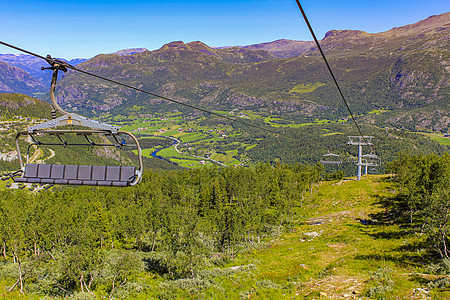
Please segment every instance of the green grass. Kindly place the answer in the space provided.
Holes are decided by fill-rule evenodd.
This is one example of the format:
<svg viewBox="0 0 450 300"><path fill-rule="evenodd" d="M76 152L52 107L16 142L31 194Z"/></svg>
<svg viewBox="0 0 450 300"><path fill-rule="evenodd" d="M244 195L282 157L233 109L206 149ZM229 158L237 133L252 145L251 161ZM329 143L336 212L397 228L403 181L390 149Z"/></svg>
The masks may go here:
<svg viewBox="0 0 450 300"><path fill-rule="evenodd" d="M2 190L6 190L6 184L12 182L9 180L5 180L7 181L0 181L0 191Z"/></svg>
<svg viewBox="0 0 450 300"><path fill-rule="evenodd" d="M206 137L207 136L201 133L195 132L193 133L188 133L180 137L181 141L184 143L192 142L197 141Z"/></svg>
<svg viewBox="0 0 450 300"><path fill-rule="evenodd" d="M224 140L222 139L224 138L216 137L214 138L208 138L201 141L203 143L216 142Z"/></svg>
<svg viewBox="0 0 450 300"><path fill-rule="evenodd" d="M289 93L300 93L302 94L307 93L311 93L317 89L318 88L325 85L326 84L321 82L317 82L315 83L308 83L304 84L304 83L296 85L295 87L291 89Z"/></svg>
<svg viewBox="0 0 450 300"><path fill-rule="evenodd" d="M189 168L199 168L204 166L205 165L198 163L202 160L198 159L199 160L191 159L183 159L171 158L170 160L184 167ZM211 162L210 163L211 165Z"/></svg>
<svg viewBox="0 0 450 300"><path fill-rule="evenodd" d="M164 149L158 152L157 155L163 157L168 158L172 157L177 158L186 158L186 156L178 153L173 146Z"/></svg>
<svg viewBox="0 0 450 300"><path fill-rule="evenodd" d="M214 110L215 113L227 115L230 113L227 111Z"/></svg>
<svg viewBox="0 0 450 300"><path fill-rule="evenodd" d="M312 122L300 123L280 124L274 123L269 123L274 127L278 127L276 128L284 127L295 128L299 128L305 126L316 125L320 125L330 123L340 123L345 122L347 121L336 120L338 121L333 121L326 119L316 119Z"/></svg>
<svg viewBox="0 0 450 300"><path fill-rule="evenodd" d="M169 131L166 131L160 134L162 136L174 136L178 134L180 132L173 130Z"/></svg>
<svg viewBox="0 0 450 300"><path fill-rule="evenodd" d="M264 117L264 122L269 123L270 123L274 121L280 121L284 119L273 117Z"/></svg>
<svg viewBox="0 0 450 300"><path fill-rule="evenodd" d="M339 132L335 132L333 133L328 133L321 135L324 136L328 136L336 135L340 135L344 134Z"/></svg>
<svg viewBox="0 0 450 300"><path fill-rule="evenodd" d="M230 159L232 159L231 162L227 163L227 165L238 165L242 163L238 160L232 157L232 156L237 154L238 152L238 150L237 149L235 150L230 150L225 152ZM241 145L239 144L238 143L236 148L238 148Z"/></svg>
<svg viewBox="0 0 450 300"><path fill-rule="evenodd" d="M147 157L149 158L153 156L151 154L157 149L153 148L149 148L147 149L142 149L142 155L143 157ZM137 150L133 150L133 154L134 152L137 156Z"/></svg>
<svg viewBox="0 0 450 300"><path fill-rule="evenodd" d="M367 112L367 114L377 114L377 115L383 112L383 110L378 109L374 109L372 110Z"/></svg>
<svg viewBox="0 0 450 300"><path fill-rule="evenodd" d="M143 136L145 137L140 137L140 140L149 139L161 140L161 138L157 136Z"/></svg>
<svg viewBox="0 0 450 300"><path fill-rule="evenodd" d="M333 121L326 119L315 119L314 122L314 124L323 124L328 123Z"/></svg>
<svg viewBox="0 0 450 300"><path fill-rule="evenodd" d="M445 137L441 134L429 133L419 133L429 137L430 139L435 141L442 145L449 146L450 146L450 138Z"/></svg>
<svg viewBox="0 0 450 300"><path fill-rule="evenodd" d="M235 159L232 157L231 156L219 153L214 153L211 157L211 159L222 162L226 164L228 164L232 163Z"/></svg>

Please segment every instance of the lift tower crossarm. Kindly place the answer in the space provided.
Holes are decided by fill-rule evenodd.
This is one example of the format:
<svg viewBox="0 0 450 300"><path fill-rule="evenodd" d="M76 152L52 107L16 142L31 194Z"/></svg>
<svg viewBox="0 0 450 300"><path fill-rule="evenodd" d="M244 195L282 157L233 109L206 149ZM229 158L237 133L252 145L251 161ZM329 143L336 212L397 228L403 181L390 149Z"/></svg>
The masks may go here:
<svg viewBox="0 0 450 300"><path fill-rule="evenodd" d="M349 139L348 144L351 145L357 145L358 147L358 157L356 165L358 166L357 180L360 180L361 178L362 169L361 168L364 164L362 160L362 146L367 145L371 146L372 144L373 136L348 136Z"/></svg>

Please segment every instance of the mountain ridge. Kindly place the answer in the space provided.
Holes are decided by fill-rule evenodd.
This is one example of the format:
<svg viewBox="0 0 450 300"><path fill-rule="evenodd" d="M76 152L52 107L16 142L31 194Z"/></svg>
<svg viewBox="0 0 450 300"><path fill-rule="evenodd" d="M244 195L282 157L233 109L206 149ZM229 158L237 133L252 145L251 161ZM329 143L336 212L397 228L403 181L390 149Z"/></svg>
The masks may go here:
<svg viewBox="0 0 450 300"><path fill-rule="evenodd" d="M50 72L43 72L40 67L47 67L48 65L46 62L39 58L31 55L17 54L0 54L0 60L9 65L17 68L21 69L43 84L48 85L50 84L51 76ZM80 58L76 58L70 60L60 59L67 62L70 64L75 66L86 61L88 59ZM22 91L14 91L17 92L24 92Z"/></svg>
<svg viewBox="0 0 450 300"><path fill-rule="evenodd" d="M34 78L27 72L19 68L10 65L0 60L0 92L9 92L22 91L28 94L32 94L45 91L43 84Z"/></svg>
<svg viewBox="0 0 450 300"><path fill-rule="evenodd" d="M279 39L274 41L255 44L244 46L233 46L217 47L217 49L225 49L233 47L237 47L246 49L251 50L265 50L270 52L276 56L280 58L287 58L300 55L306 52L315 45L313 41L299 41L287 39Z"/></svg>
<svg viewBox="0 0 450 300"><path fill-rule="evenodd" d="M244 46L213 48L199 41L187 43L176 41L168 43L156 50L122 55L118 53L100 54L78 66L83 70L114 79L181 101L217 109L254 109L274 113L289 113L295 118L330 117L345 117L347 112L340 100L315 46L296 49L303 54L292 56L288 53L295 40L278 40L273 42ZM428 112L438 108L444 111L440 119L449 117L449 106L448 101L450 62L448 46L449 36L450 13L444 13L418 22L379 33L369 33L357 30L330 30L320 42L346 93L350 94L349 101L355 113L363 113L380 107L394 115L398 108L405 111L428 108ZM105 83L86 81L84 76L69 71L59 83L58 99L62 104L88 115L97 115L103 112L124 113L129 106L142 105L150 109L168 109L161 100ZM408 120L392 116L381 121L387 126L393 120ZM440 121L439 130L447 130ZM275 54L276 44L280 52ZM382 122L377 118L373 122Z"/></svg>

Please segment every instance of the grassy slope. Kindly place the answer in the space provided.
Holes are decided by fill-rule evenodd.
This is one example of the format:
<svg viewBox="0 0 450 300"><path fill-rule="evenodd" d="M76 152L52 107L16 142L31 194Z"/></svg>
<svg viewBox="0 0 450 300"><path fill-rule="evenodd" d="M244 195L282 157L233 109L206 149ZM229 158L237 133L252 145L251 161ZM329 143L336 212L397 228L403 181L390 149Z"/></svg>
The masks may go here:
<svg viewBox="0 0 450 300"><path fill-rule="evenodd" d="M239 257L231 264L235 266L255 265L255 270L216 279L225 290L221 296L211 290L204 294L218 298L238 298L246 295L262 299L284 297L301 296L313 299L321 298L330 299L341 298L346 295L350 297L366 297L368 290L372 287L383 286L383 282L369 280L374 272L385 273L394 282L389 285L392 289L383 295L388 299L415 299L418 292L414 289L427 287L426 279L434 276L419 275L425 271L422 264L427 258L426 250L420 249L420 232L411 232L397 225L377 224L365 225L359 220L369 220L376 213L383 212L383 208L377 203L380 199L392 197L395 192L386 176L372 176L361 181L324 182L312 195L305 198L303 208L297 207L298 212L302 215L292 231L271 242L271 246L261 250L255 250ZM450 297L450 292L432 294L439 299ZM372 296L377 299L377 293Z"/></svg>
<svg viewBox="0 0 450 300"><path fill-rule="evenodd" d="M437 142L442 145L449 146L450 146L450 138L445 137L441 134L429 133L420 133L422 134L429 137L431 139Z"/></svg>

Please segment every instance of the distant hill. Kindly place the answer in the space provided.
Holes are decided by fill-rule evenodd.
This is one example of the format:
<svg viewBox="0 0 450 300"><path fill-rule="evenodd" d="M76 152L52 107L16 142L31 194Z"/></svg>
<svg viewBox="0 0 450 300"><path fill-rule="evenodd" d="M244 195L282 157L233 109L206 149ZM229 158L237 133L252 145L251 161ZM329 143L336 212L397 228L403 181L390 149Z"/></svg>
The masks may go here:
<svg viewBox="0 0 450 300"><path fill-rule="evenodd" d="M0 93L0 118L6 117L10 118L16 116L30 117L43 119L46 118L50 119L50 113L51 107L49 103L30 97L25 95L13 93Z"/></svg>
<svg viewBox="0 0 450 300"><path fill-rule="evenodd" d="M141 53L149 50L145 48L132 48L130 49L126 49L118 51L111 54L124 55L122 56L130 55L138 53Z"/></svg>
<svg viewBox="0 0 450 300"><path fill-rule="evenodd" d="M287 114L295 118L344 117L348 114L314 45L301 55L287 58L278 58L274 53L277 44L281 52L283 45L295 45L290 42L278 41L260 46L236 47L221 49L212 48L200 42L185 43L181 42L172 42L156 50L125 56L113 55L99 55L79 66L85 70L141 87L149 91L175 98L179 100L217 109L247 108ZM379 125L414 127L415 119L407 117L412 110L422 109L425 118L432 119L426 127L444 131L448 129L449 107L450 57L448 47L450 12L415 23L376 34L350 30L330 30L321 43L355 114L364 114L376 108L388 111L381 117L372 116L363 120L373 123L384 122ZM60 99L64 103L88 114L98 114L102 112L121 112L134 105L140 105L155 110L162 101L106 83L101 83L72 72L61 81ZM436 109L440 109L439 120L433 115ZM257 47L264 50L249 50ZM402 117L395 116L402 112Z"/></svg>
<svg viewBox="0 0 450 300"><path fill-rule="evenodd" d="M41 59L30 55L16 54L0 54L0 60L6 63L11 66L22 69L28 73L34 78L42 82L42 75L44 72L40 69L43 65L45 68L47 63Z"/></svg>
<svg viewBox="0 0 450 300"><path fill-rule="evenodd" d="M226 49L214 49L200 42L192 42L187 44L178 41L164 45L160 49L124 56L114 54L100 55L78 66L83 69L106 77L120 79L124 82L131 82L150 91L157 91L162 94L170 96L175 96L182 101L198 100L210 102L217 98L213 93L217 92L226 92L230 89L219 82L232 76L238 66L250 66L256 63L277 59L274 55L266 51L260 50L256 51L234 47ZM61 89L58 96L62 103L81 111L86 114L94 114L108 111L112 108L119 108L123 105L127 107L134 104L141 104L149 98L143 95L136 95L131 91L117 87L109 83L87 80L74 72L70 72L60 82ZM156 99L150 99L150 103L161 102ZM193 87L197 91L190 91Z"/></svg>
<svg viewBox="0 0 450 300"><path fill-rule="evenodd" d="M276 56L282 58L287 58L304 54L306 52L312 48L315 45L313 41L298 41L285 39L281 39L276 41L243 46L238 46L238 47L250 50L265 50L270 52ZM230 47L221 47L218 49L225 49Z"/></svg>

